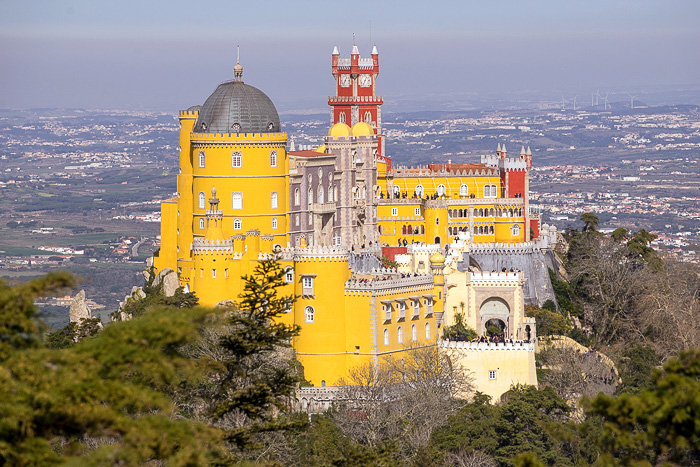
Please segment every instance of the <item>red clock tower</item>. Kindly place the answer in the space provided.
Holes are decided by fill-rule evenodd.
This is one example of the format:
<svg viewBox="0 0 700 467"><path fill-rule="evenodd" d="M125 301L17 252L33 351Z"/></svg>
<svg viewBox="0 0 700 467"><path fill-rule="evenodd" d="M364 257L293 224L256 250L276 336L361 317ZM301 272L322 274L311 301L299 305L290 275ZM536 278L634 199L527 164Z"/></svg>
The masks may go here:
<svg viewBox="0 0 700 467"><path fill-rule="evenodd" d="M385 154L384 139L381 129L381 107L384 98L375 94L375 87L376 79L379 73L378 54L376 46L372 48L371 58L361 58L357 45L353 45L350 59L339 57L339 52L336 45L332 53L332 73L336 83L336 91L335 96L330 96L328 101L331 111L331 125L341 122L351 126L358 122L365 122L371 125L378 137L378 159L390 165L390 160Z"/></svg>

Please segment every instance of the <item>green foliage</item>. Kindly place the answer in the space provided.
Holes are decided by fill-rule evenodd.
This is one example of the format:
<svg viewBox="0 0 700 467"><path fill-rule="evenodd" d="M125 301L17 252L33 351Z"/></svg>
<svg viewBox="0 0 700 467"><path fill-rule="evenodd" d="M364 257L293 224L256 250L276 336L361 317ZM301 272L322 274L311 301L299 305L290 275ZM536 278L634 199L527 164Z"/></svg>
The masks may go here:
<svg viewBox="0 0 700 467"><path fill-rule="evenodd" d="M130 317L135 318L143 315L147 310L155 307L170 306L177 308L190 308L198 305L198 299L193 292L185 293L182 287L177 288L173 296L168 297L164 294L162 281L155 285L156 274L153 265L149 271L148 278L143 288L145 297L132 296L125 302L121 311ZM111 317L118 320L120 316L119 310L111 315Z"/></svg>
<svg viewBox="0 0 700 467"><path fill-rule="evenodd" d="M291 339L299 334L299 326L287 325L274 320L291 308L296 296L277 296L277 290L285 285L285 269L276 260L264 260L259 262L251 276L243 276L245 285L236 309L231 315L229 332L221 339L221 346L231 355L225 362L226 372L222 375L217 415L222 416L232 414L245 418L249 422L228 432L228 439L242 449L250 446L254 433L283 429L288 426L287 422L274 416L275 411L286 409L286 400L302 377L289 362L279 365L269 365L269 359L283 348L291 347Z"/></svg>
<svg viewBox="0 0 700 467"><path fill-rule="evenodd" d="M661 268L662 264L661 260L657 255L656 251L648 245L659 236L649 233L645 229L641 229L633 234L632 238L626 243L631 256L634 257L639 258L657 270Z"/></svg>
<svg viewBox="0 0 700 467"><path fill-rule="evenodd" d="M397 269L399 264L395 261L390 260L387 256L383 255L382 256L380 260L384 268L388 268Z"/></svg>
<svg viewBox="0 0 700 467"><path fill-rule="evenodd" d="M535 305L526 305L525 310L526 316L533 317L536 319L537 328L537 332L539 336L562 335L566 335L570 329L564 316L557 311L543 308L549 304L545 303L542 308ZM553 302L549 301L547 302L551 303L550 307L553 307Z"/></svg>
<svg viewBox="0 0 700 467"><path fill-rule="evenodd" d="M599 224L598 216L590 212L586 212L580 216L580 220L584 222L584 225L581 232L596 231Z"/></svg>
<svg viewBox="0 0 700 467"><path fill-rule="evenodd" d="M524 452L532 452L547 465L568 466L574 463L561 449L558 439L552 435L547 425L561 422L569 411L566 402L557 396L553 389L548 387L539 390L531 386L517 386L504 396L505 401L500 405L490 405L488 396L477 393L473 401L449 419L447 424L433 433L430 446L438 459L441 452L454 452L464 448L468 453L479 450L494 457L502 465L514 465L513 457Z"/></svg>
<svg viewBox="0 0 700 467"><path fill-rule="evenodd" d="M611 233L611 237L616 241L620 242L627 238L630 232L629 229L623 228L622 229L621 227L616 229Z"/></svg>
<svg viewBox="0 0 700 467"><path fill-rule="evenodd" d="M652 376L653 371L661 362L661 358L652 347L637 344L633 346L625 347L621 356L620 362L617 366L620 372L622 383L618 389L620 393L636 393L643 389L651 387L653 383Z"/></svg>
<svg viewBox="0 0 700 467"><path fill-rule="evenodd" d="M54 332L46 334L45 343L48 348L59 349L69 347L84 339L96 336L102 328L100 318L91 318L87 319L83 318L79 323L75 322L71 322L64 327Z"/></svg>
<svg viewBox="0 0 700 467"><path fill-rule="evenodd" d="M200 323L212 311L200 309L182 310L149 310L141 319L111 324L97 336L65 349L28 349L16 351L4 362L0 376L0 391L4 396L0 400L0 464L15 465L51 465L69 461L86 465L139 465L149 462L165 462L169 465L202 465L224 457L220 447L222 436L219 430L175 416L173 404L168 395L183 383L198 378L201 373L199 362L181 357L177 349L197 336Z"/></svg>
<svg viewBox="0 0 700 467"><path fill-rule="evenodd" d="M575 303L576 294L570 284L566 281L558 278L555 271L548 269L549 274L557 302L562 312L569 316L581 317L583 316L583 312L580 306Z"/></svg>
<svg viewBox="0 0 700 467"><path fill-rule="evenodd" d="M591 403L589 412L602 416L605 422L603 433L599 442L604 454L601 458L601 465L654 465L661 460L682 465L697 465L700 461L700 349L682 352L665 365L663 371L658 370L653 373L651 386L634 395L625 394L615 397L599 395Z"/></svg>
<svg viewBox="0 0 700 467"><path fill-rule="evenodd" d="M70 274L62 272L53 272L47 275L11 288L6 282L0 280L0 362L6 359L16 350L39 346L41 342L42 325L36 319L37 312L33 303L35 298L53 293L65 287L75 286L75 279Z"/></svg>
<svg viewBox="0 0 700 467"><path fill-rule="evenodd" d="M454 314L455 324L446 326L443 327L443 338L450 340L461 340L470 341L478 337L478 335L474 329L464 326L464 317L463 313L458 312Z"/></svg>

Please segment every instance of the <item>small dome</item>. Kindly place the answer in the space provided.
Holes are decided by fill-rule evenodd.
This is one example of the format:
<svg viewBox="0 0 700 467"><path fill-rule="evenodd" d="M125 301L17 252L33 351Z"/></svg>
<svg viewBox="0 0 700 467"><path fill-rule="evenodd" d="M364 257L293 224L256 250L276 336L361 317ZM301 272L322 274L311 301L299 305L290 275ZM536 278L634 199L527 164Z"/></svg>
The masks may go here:
<svg viewBox="0 0 700 467"><path fill-rule="evenodd" d="M435 252L429 259L431 264L439 265L442 264L444 265L445 261L445 257L439 252Z"/></svg>
<svg viewBox="0 0 700 467"><path fill-rule="evenodd" d="M348 137L352 136L352 130L347 124L343 123L337 123L329 129L328 136L332 136L333 138L344 137Z"/></svg>
<svg viewBox="0 0 700 467"><path fill-rule="evenodd" d="M374 131L372 127L368 123L364 122L357 122L352 128L352 132L353 136L366 136L373 135Z"/></svg>
<svg viewBox="0 0 700 467"><path fill-rule="evenodd" d="M325 153L326 151L326 147L324 143L323 145L322 145L315 149L315 152L321 153Z"/></svg>
<svg viewBox="0 0 700 467"><path fill-rule="evenodd" d="M242 67L236 64L236 79L220 84L199 110L199 115L194 127L194 133L219 133L223 134L236 133L276 133L281 131L280 120L276 109L270 98L257 88L243 83L241 79Z"/></svg>

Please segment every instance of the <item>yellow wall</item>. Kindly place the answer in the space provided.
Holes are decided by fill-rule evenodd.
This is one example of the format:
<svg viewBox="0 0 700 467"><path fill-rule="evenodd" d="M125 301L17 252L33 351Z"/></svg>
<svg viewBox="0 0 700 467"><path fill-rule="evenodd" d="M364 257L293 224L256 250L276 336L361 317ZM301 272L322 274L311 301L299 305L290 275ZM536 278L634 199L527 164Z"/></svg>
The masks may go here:
<svg viewBox="0 0 700 467"><path fill-rule="evenodd" d="M478 344L452 343L452 345L463 344L468 348L451 348L442 346L440 350L448 354L456 363L458 367L468 371L473 380L473 386L480 391L492 397L492 402L498 402L501 396L514 385L521 384L538 386L535 364L535 344L524 344L521 348L517 344L510 349L495 347L492 343L489 347L484 343ZM496 379L489 379L489 370L496 370Z"/></svg>

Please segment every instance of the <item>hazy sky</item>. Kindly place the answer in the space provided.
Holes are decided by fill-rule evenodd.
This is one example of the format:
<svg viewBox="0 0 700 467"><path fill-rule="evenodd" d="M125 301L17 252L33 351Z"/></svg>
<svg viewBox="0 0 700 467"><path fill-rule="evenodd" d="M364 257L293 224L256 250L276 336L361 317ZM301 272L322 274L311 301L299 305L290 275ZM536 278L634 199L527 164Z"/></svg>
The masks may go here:
<svg viewBox="0 0 700 467"><path fill-rule="evenodd" d="M380 53L379 91L387 100L471 92L551 91L554 101L564 92L583 90L590 100L590 90L613 88L635 90L656 85L700 85L700 0L597 0L361 1L339 2L228 0L179 1L107 0L0 0L0 108L62 107L107 108L139 108L173 111L202 103L220 82L230 79L239 43L245 81L265 91L282 111L296 106L322 108L334 85L330 74L330 52L337 42L342 56L349 56L353 32L362 55L367 57L372 43L376 43Z"/></svg>

